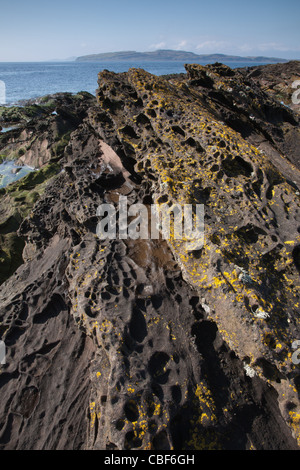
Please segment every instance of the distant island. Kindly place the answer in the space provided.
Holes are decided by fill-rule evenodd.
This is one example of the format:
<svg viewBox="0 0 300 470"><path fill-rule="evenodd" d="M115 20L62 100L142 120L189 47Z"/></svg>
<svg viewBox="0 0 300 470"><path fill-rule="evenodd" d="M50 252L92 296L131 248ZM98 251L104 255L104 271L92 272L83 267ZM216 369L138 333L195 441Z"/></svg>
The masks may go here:
<svg viewBox="0 0 300 470"><path fill-rule="evenodd" d="M79 62L112 61L145 61L143 62L152 61L176 61L201 62L220 62L224 61L229 62L249 62L266 64L269 63L284 63L289 61L286 59L265 57L261 56L251 57L245 57L221 54L203 54L199 55L192 52L172 50L159 50L155 51L147 52L125 51L113 52L94 54L77 57L75 60Z"/></svg>

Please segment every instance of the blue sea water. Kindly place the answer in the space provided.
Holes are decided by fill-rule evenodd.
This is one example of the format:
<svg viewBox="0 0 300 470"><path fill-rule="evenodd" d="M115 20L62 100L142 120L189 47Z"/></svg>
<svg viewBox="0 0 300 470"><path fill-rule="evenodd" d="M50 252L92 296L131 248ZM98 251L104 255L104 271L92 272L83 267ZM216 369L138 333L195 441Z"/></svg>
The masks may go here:
<svg viewBox="0 0 300 470"><path fill-rule="evenodd" d="M124 72L131 68L142 68L156 75L160 75L178 73L185 73L184 62L171 61L173 62L86 62L53 62L19 63L0 63L0 81L4 82L6 90L6 105L16 104L21 100L26 100L58 92L69 92L76 93L80 91L87 91L94 95L97 88L98 73L105 69L116 72ZM254 63L243 63L228 63L232 68L259 65Z"/></svg>
<svg viewBox="0 0 300 470"><path fill-rule="evenodd" d="M6 161L0 164L0 188L6 187L7 185L20 179L27 175L29 173L35 169L25 165L24 166L16 165L15 162L11 161Z"/></svg>

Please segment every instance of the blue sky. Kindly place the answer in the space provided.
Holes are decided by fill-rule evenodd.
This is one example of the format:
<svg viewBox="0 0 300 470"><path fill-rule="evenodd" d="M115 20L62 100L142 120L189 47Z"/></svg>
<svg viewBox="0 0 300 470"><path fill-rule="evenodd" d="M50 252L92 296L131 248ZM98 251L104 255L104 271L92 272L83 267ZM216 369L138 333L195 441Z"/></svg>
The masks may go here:
<svg viewBox="0 0 300 470"><path fill-rule="evenodd" d="M39 0L0 0L0 61L34 61L60 59L95 53L126 50L147 51L159 49L177 49L191 51L201 54L212 53L222 53L246 56L261 55L293 59L300 59L300 0L253 0L249 1L239 0L146 0L52 0L47 2Z"/></svg>

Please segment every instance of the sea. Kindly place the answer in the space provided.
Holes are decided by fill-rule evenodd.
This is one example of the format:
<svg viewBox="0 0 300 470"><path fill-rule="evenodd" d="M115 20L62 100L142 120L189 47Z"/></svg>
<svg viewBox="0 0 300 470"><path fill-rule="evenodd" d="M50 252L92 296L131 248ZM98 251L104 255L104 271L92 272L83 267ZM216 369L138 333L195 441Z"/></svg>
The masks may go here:
<svg viewBox="0 0 300 470"><path fill-rule="evenodd" d="M35 169L31 167L26 165L21 166L12 161L4 161L4 162L0 164L0 189L5 187L11 183L12 183L22 178Z"/></svg>
<svg viewBox="0 0 300 470"><path fill-rule="evenodd" d="M104 69L116 72L125 72L132 68L141 68L155 75L161 75L183 73L185 72L184 64L187 62L172 61L150 62L127 62L123 61L107 62L82 62L71 61L67 62L48 62L0 63L0 104L12 105L19 104L20 101L32 99L49 94L60 92L67 92L76 93L80 91L86 91L94 95L97 88L98 73ZM262 65L261 63L248 62L230 63L223 62L232 68ZM1 97L5 97L5 103L1 103ZM5 95L2 91L5 86ZM208 64L203 62L202 65Z"/></svg>

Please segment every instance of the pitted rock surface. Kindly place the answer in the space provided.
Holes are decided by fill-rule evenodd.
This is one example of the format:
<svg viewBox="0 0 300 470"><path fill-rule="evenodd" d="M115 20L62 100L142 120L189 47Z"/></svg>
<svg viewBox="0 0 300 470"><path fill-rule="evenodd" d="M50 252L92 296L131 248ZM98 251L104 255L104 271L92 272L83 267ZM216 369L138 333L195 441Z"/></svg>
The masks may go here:
<svg viewBox="0 0 300 470"><path fill-rule="evenodd" d="M292 362L293 342L299 338L299 155L296 143L299 138L299 116L261 88L255 77L245 79L245 71L234 71L220 64L211 66L187 65L187 75L158 77L136 68L121 75L106 71L100 72L96 103L88 97L87 107L57 155L51 157L59 166L22 219L17 235L24 242L23 263L0 287L1 333L7 347L7 364L1 366L0 382L2 396L0 430L1 449L109 449L113 450L224 449L299 449L299 367ZM97 209L101 203L114 203L118 214L118 202L125 194L130 204L205 204L205 236L203 248L187 249L188 240L99 239ZM44 141L44 134L37 133L37 143Z"/></svg>

